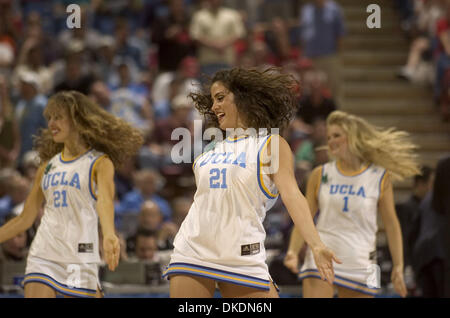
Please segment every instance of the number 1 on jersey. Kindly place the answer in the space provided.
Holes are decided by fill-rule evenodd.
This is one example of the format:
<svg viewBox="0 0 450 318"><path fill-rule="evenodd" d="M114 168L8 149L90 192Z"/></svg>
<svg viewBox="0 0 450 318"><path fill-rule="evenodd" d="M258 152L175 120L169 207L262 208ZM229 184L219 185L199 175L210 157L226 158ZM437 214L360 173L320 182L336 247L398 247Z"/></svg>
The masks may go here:
<svg viewBox="0 0 450 318"><path fill-rule="evenodd" d="M345 196L344 199L344 205L343 212L347 212L349 211L348 208L348 196Z"/></svg>
<svg viewBox="0 0 450 318"><path fill-rule="evenodd" d="M221 170L217 169L219 168L215 168L210 170L210 175L212 175L210 178L210 188L223 188L221 189L227 188L226 179L226 168L224 168ZM221 174L222 176L222 181L221 178Z"/></svg>

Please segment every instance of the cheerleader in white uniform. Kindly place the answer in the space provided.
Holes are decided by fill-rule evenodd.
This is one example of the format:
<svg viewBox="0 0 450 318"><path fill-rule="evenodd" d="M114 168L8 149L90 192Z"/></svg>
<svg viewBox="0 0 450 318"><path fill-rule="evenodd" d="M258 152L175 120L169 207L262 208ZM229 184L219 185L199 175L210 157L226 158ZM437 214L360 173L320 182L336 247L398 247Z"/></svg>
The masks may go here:
<svg viewBox="0 0 450 318"><path fill-rule="evenodd" d="M326 245L333 249L342 263L335 266L335 283L339 297L374 297L380 289L380 273L376 263L377 212L381 212L393 261L392 280L396 291L402 296L407 295L403 277L403 257L401 229L395 211L391 179L415 175L419 171L413 150L415 146L406 139L407 134L389 129L384 131L374 127L361 118L335 110L327 119L329 153L334 160L314 169L309 178L306 197L313 215L319 211L317 226L320 237ZM303 280L303 296L308 297L334 297L334 288L318 280L319 276L310 249L307 249L304 263L298 276ZM293 230L289 247L284 264L294 272L298 271L298 254L303 244L302 236Z"/></svg>
<svg viewBox="0 0 450 318"><path fill-rule="evenodd" d="M235 132L216 144L194 161L193 166L197 187L193 203L174 241L174 251L164 276L170 278L170 297L212 297L217 285L223 297L277 297L278 295L268 271L264 246L265 234L263 223L266 212L275 202L280 195L296 225L313 248L315 260L321 277L333 282L333 260L338 261L331 250L321 242L315 228L305 199L298 188L293 173L293 156L288 144L281 136L264 133L264 130L255 133L258 128L282 128L287 125L296 107L295 82L290 76L282 75L275 68L262 72L237 68L216 73L211 82L210 93L191 94L198 109L223 130L229 129ZM242 128L241 133L236 133L236 128Z"/></svg>
<svg viewBox="0 0 450 318"><path fill-rule="evenodd" d="M99 245L98 218L102 229L104 256L110 270L114 270L119 260L119 241L114 230L114 164L120 164L125 158L123 154L131 154L137 151L142 142L141 134L124 122L106 112L81 93L72 91L58 93L51 97L45 110L44 114L48 121L48 129L43 130L36 143L42 164L39 168L36 177L21 214L0 228L0 243L31 227L41 206L45 203L44 214L28 255L24 281L25 297L56 297L57 293L70 297L101 297L98 276L98 266L100 262Z"/></svg>

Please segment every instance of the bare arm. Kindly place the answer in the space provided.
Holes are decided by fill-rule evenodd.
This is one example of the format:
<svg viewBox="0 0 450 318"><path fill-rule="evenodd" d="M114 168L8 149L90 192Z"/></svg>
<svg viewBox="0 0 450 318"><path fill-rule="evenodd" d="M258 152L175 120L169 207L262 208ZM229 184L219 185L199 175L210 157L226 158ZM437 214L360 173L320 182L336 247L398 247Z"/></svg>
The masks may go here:
<svg viewBox="0 0 450 318"><path fill-rule="evenodd" d="M114 196L115 192L114 179L114 167L112 161L106 157L99 159L94 171L98 187L98 193L96 209L98 213L103 235L103 246L105 258L110 270L114 270L118 264L120 253L120 247L119 240L115 234L114 219Z"/></svg>
<svg viewBox="0 0 450 318"><path fill-rule="evenodd" d="M403 269L404 265L403 258L403 247L401 227L396 214L394 202L393 189L389 175L386 175L383 186L383 192L381 198L379 199L378 206L386 232L389 248L393 262L393 268L391 278L395 289L402 297L406 297L406 287L403 278Z"/></svg>
<svg viewBox="0 0 450 318"><path fill-rule="evenodd" d="M35 220L40 209L44 201L44 195L41 189L40 183L43 175L46 163L39 167L31 190L25 202L24 207L22 213L18 216L12 219L0 228L0 243L6 241L27 230L32 225Z"/></svg>
<svg viewBox="0 0 450 318"><path fill-rule="evenodd" d="M322 171L322 166L321 166L314 169L308 179L307 187L306 191L306 199L308 203L312 218L315 216L318 210L318 203L317 194L318 188L320 184L320 179ZM291 252L297 255L300 251L304 243L304 241L300 234L294 228L291 234L290 242L289 246L288 253Z"/></svg>
<svg viewBox="0 0 450 318"><path fill-rule="evenodd" d="M305 242L298 230L294 227L292 230L290 238L289 245L284 261L284 265L288 268L293 272L296 273L298 269L298 257L299 253L303 246ZM318 189L320 185L320 180L322 172L322 166L321 166L314 169L310 175L308 179L306 197L313 220L318 210Z"/></svg>
<svg viewBox="0 0 450 318"><path fill-rule="evenodd" d="M326 279L331 284L334 279L334 274L332 261L340 262L336 257L333 252L326 247L321 240L313 222L312 215L308 206L308 202L299 189L295 179L293 169L294 165L292 152L287 142L282 137L278 137L279 143L279 150L277 157L283 159L279 161L278 170L273 173L272 178L281 196L282 200L288 211L295 225L296 229L310 247L313 252L316 264L321 277Z"/></svg>

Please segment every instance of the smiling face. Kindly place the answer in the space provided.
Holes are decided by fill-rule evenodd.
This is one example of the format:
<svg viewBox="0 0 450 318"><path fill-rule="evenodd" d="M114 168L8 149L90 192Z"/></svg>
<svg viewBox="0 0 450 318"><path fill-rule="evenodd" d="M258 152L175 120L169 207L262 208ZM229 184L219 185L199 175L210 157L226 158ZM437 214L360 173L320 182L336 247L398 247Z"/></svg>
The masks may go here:
<svg viewBox="0 0 450 318"><path fill-rule="evenodd" d="M215 82L211 87L211 96L213 100L213 105L211 109L215 114L218 118L219 126L222 130L233 128L246 128L243 122L242 117L239 112L234 101L234 94L230 91L220 82Z"/></svg>
<svg viewBox="0 0 450 318"><path fill-rule="evenodd" d="M345 157L348 153L349 149L348 148L348 140L346 135L344 131L340 126L334 125L329 125L327 128L327 141L330 154L335 157L339 159Z"/></svg>
<svg viewBox="0 0 450 318"><path fill-rule="evenodd" d="M59 143L64 143L72 137L75 132L75 130L67 112L61 108L55 108L55 109L47 113L46 114L48 124L48 128L50 129L54 142Z"/></svg>

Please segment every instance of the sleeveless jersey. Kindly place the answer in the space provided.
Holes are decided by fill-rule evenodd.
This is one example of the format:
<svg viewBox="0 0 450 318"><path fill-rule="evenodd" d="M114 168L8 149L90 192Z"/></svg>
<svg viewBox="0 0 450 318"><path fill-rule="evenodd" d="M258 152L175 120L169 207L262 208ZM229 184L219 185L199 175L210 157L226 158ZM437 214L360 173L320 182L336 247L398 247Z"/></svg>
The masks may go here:
<svg viewBox="0 0 450 318"><path fill-rule="evenodd" d="M264 243L266 235L263 224L266 213L276 201L278 194L275 186L266 172L261 154L267 148L270 139L275 140L276 135L260 135L258 136L241 136L234 138L228 138L215 144L214 148L200 155L194 162L193 166L197 187L193 203L174 241L174 252L171 259L171 263L179 262L200 265L241 274L268 279L268 273Z"/></svg>
<svg viewBox="0 0 450 318"><path fill-rule="evenodd" d="M56 155L48 162L41 180L41 188L45 197L45 210L39 227L30 249L30 255L52 261L67 263L100 263L98 240L98 215L95 208L97 187L93 177L94 168L100 157L106 156L102 153L92 149L73 160L65 160L62 153Z"/></svg>
<svg viewBox="0 0 450 318"><path fill-rule="evenodd" d="M386 169L372 164L352 175L345 175L340 171L337 163L333 161L323 165L318 197L319 207L319 213L317 223L317 228L324 243L335 252L336 256L344 263L335 267L356 268L365 268L371 265L371 253L375 252L376 244L378 200L381 194Z"/></svg>

